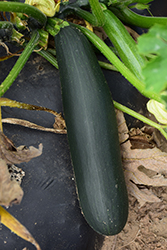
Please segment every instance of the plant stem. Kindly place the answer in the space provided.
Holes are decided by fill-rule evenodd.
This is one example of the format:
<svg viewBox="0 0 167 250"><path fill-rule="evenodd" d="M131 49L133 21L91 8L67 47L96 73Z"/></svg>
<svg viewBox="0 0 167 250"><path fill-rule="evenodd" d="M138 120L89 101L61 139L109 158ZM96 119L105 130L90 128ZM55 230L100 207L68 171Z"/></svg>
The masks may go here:
<svg viewBox="0 0 167 250"><path fill-rule="evenodd" d="M44 50L38 51L35 52L43 57L55 67L58 69L58 63L56 58L51 54L47 51Z"/></svg>
<svg viewBox="0 0 167 250"><path fill-rule="evenodd" d="M104 10L105 20L106 20L103 29L110 40L118 52L120 57L122 61L133 73L138 79L142 80L142 73L141 75L142 70L142 66L144 66L146 59L140 55L137 49L136 43L135 42L132 38L123 24L110 10Z"/></svg>
<svg viewBox="0 0 167 250"><path fill-rule="evenodd" d="M116 15L111 12L112 11L106 9L106 10L102 11L104 16L105 22L103 25L103 29L117 50L119 54L119 56L123 62L140 80L142 79L141 72L141 67L145 64L145 60L138 52L135 41L132 38L122 23L117 17ZM78 16L81 17L93 25L98 26L95 16L88 12L74 5L74 7L71 7L73 12Z"/></svg>
<svg viewBox="0 0 167 250"><path fill-rule="evenodd" d="M95 16L91 13L80 8L81 7L76 6L76 4L72 4L68 7L70 8L72 13L73 13L77 16L81 17L82 18L88 22L95 26L98 26L98 22Z"/></svg>
<svg viewBox="0 0 167 250"><path fill-rule="evenodd" d="M143 28L147 28L147 29L151 27L156 23L158 24L167 25L167 17L158 17L146 16L140 15L134 12L127 7L125 6L123 6L118 8L109 7L110 10L121 20L129 24Z"/></svg>
<svg viewBox="0 0 167 250"><path fill-rule="evenodd" d="M105 17L100 4L98 0L89 0L89 1L93 15L94 15L97 21L97 26L99 26L99 27L104 25L105 21Z"/></svg>
<svg viewBox="0 0 167 250"><path fill-rule="evenodd" d="M5 79L0 86L0 97L7 91L14 81L19 74L25 64L33 51L39 39L39 34L36 30L32 35L32 36L29 42L25 48L21 55L8 75Z"/></svg>
<svg viewBox="0 0 167 250"><path fill-rule="evenodd" d="M118 72L117 68L113 65L112 64L101 61L98 61L99 64L102 68L114 71L117 71Z"/></svg>
<svg viewBox="0 0 167 250"><path fill-rule="evenodd" d="M122 111L122 112L126 113L131 116L132 116L137 119L157 129L161 132L163 136L167 139L167 134L164 130L162 125L158 124L155 122L151 120L136 112L119 103L115 101L113 101L115 108L116 108Z"/></svg>
<svg viewBox="0 0 167 250"><path fill-rule="evenodd" d="M95 34L86 28L82 26L74 24L71 24L79 28L83 33L83 34L87 36L87 37L99 50L118 70L134 87L138 89L139 92L143 95L151 99L153 99L159 102L162 102L160 96L152 92L148 91L145 90L145 84L134 75L119 59L104 42Z"/></svg>
<svg viewBox="0 0 167 250"><path fill-rule="evenodd" d="M26 14L36 19L40 24L40 25L44 26L46 23L47 19L46 15L41 12L40 10L33 6L31 6L27 4L19 2L10 2L0 1L0 11L11 12L17 12Z"/></svg>

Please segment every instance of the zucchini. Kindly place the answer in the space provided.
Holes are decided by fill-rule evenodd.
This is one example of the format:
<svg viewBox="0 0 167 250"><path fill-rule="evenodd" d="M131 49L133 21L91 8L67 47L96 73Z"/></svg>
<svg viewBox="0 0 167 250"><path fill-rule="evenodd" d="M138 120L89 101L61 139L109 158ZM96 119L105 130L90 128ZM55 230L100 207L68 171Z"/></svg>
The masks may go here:
<svg viewBox="0 0 167 250"><path fill-rule="evenodd" d="M127 220L128 212L128 198L121 161L120 150L115 112L110 91L92 48L86 37L76 27L66 26L59 31L55 38L56 53L58 62L61 84L63 105L72 162L73 164L77 189L80 204L84 217L92 228L99 233L105 235L113 235L119 233L123 228Z"/></svg>

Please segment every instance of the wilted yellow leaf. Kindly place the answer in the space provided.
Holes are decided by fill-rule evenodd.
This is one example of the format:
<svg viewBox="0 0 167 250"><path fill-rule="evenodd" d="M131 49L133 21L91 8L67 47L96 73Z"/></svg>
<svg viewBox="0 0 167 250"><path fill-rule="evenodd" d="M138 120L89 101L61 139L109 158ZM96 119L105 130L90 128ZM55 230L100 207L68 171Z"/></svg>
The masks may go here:
<svg viewBox="0 0 167 250"><path fill-rule="evenodd" d="M39 245L35 240L33 237L25 227L16 219L9 213L3 208L0 205L0 222L11 230L11 231L27 241L29 241L31 243L35 246L37 250L41 250L40 246Z"/></svg>

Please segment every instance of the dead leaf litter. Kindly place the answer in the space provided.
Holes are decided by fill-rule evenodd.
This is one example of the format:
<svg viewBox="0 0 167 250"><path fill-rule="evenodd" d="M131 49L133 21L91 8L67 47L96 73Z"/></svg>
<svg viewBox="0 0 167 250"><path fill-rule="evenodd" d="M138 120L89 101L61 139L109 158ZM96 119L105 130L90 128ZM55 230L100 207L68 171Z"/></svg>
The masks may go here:
<svg viewBox="0 0 167 250"><path fill-rule="evenodd" d="M33 158L41 155L43 146L40 143L38 149L32 146L28 148L24 146L19 146L17 149L12 142L0 131L0 205L6 206L7 207L13 204L18 204L21 202L23 195L23 191L21 187L20 188L21 179L19 178L22 178L24 174L21 169L19 169L13 164L19 164L23 162L27 162L29 161ZM20 171L20 172L19 176L15 171ZM13 177L15 176L16 178Z"/></svg>

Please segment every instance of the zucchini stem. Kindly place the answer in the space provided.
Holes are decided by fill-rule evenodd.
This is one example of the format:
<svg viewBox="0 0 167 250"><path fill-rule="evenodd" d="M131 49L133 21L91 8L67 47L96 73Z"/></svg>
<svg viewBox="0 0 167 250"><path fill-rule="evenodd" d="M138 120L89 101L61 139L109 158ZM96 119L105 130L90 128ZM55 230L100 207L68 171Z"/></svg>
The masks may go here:
<svg viewBox="0 0 167 250"><path fill-rule="evenodd" d="M105 21L105 17L103 11L99 2L99 0L89 0L89 4L90 4L93 15L96 19L97 21L97 26L99 26L99 27L104 25Z"/></svg>
<svg viewBox="0 0 167 250"><path fill-rule="evenodd" d="M40 10L33 6L31 6L27 4L19 2L10 2L0 1L0 11L11 12L17 12L26 14L34 18L39 22L41 26L45 26L47 19L46 15L41 12Z"/></svg>
<svg viewBox="0 0 167 250"><path fill-rule="evenodd" d="M159 124L158 124L155 122L138 113L127 107L115 101L113 101L115 108L120 110L125 113L131 116L132 116L137 119L157 129L158 129L165 138L166 140L167 138L167 134L164 129L165 128L167 127Z"/></svg>
<svg viewBox="0 0 167 250"><path fill-rule="evenodd" d="M98 61L99 64L102 68L114 71L117 71L118 72L117 68L113 65L109 63L101 61Z"/></svg>
<svg viewBox="0 0 167 250"><path fill-rule="evenodd" d="M91 13L82 9L79 7L75 5L71 5L71 9L72 13L73 13L78 16L82 18L94 26L98 26L98 22L95 16Z"/></svg>
<svg viewBox="0 0 167 250"><path fill-rule="evenodd" d="M57 70L58 68L58 64L57 60L52 54L47 51L43 50L39 51L36 51L36 53L40 55L53 65Z"/></svg>
<svg viewBox="0 0 167 250"><path fill-rule="evenodd" d="M127 7L125 6L120 6L118 9L111 7L108 8L121 20L129 24L143 28L151 28L154 24L158 24L167 25L167 17L161 17L145 16L138 14L134 12Z"/></svg>
<svg viewBox="0 0 167 250"><path fill-rule="evenodd" d="M105 9L103 10L102 10L105 22L103 24L103 29L117 50L121 59L126 66L141 80L142 80L141 69L144 64L146 59L140 55L139 54L136 45L135 41L132 38L122 23L118 18L116 18L118 17L109 10ZM88 12L78 7L74 6L72 10L76 15L82 18L90 23L95 26L98 26L97 21L95 16Z"/></svg>
<svg viewBox="0 0 167 250"><path fill-rule="evenodd" d="M105 17L102 9L101 6L98 1L99 0L90 0L89 2L91 6L92 12L92 13L89 12L82 9L78 6L74 5L76 4L71 4L71 13L73 13L78 16L82 18L94 26L99 27L104 25L105 21ZM98 3L98 4L94 4L94 1ZM95 9L94 7L95 5Z"/></svg>
<svg viewBox="0 0 167 250"><path fill-rule="evenodd" d="M32 36L29 42L25 48L21 55L11 70L8 75L5 79L0 86L0 97L7 91L14 81L19 74L25 64L29 58L35 47L39 39L39 35L38 31L34 31L36 32L33 32Z"/></svg>
<svg viewBox="0 0 167 250"><path fill-rule="evenodd" d="M122 61L141 81L142 79L142 74L141 76L142 67L145 63L145 60L138 52L135 41L132 38L122 23L110 10L104 10L105 20L106 20L104 25L103 28L105 32L114 46L117 50Z"/></svg>

